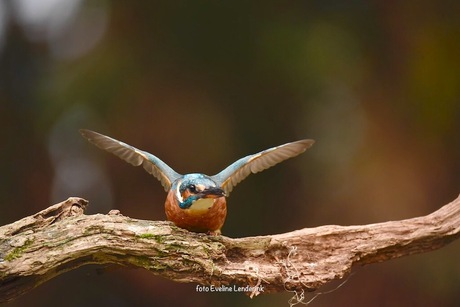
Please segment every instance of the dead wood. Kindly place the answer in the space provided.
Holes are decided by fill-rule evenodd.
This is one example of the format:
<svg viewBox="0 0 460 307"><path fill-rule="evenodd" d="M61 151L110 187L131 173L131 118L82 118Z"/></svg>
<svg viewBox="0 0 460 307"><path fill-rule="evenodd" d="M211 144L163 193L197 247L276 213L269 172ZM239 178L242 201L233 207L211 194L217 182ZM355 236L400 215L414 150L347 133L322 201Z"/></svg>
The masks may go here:
<svg viewBox="0 0 460 307"><path fill-rule="evenodd" d="M353 266L385 261L395 258L437 249L458 238L460 229L460 197L429 215L410 219L358 226L325 226L300 230L282 234L234 239L223 236L211 236L193 233L176 227L169 222L138 220L123 216L114 211L107 214L83 215L87 200L74 197L11 224L0 227L0 302L11 300L55 276L86 264L115 264L131 267L141 267L163 277L180 282L193 282L205 286L219 287L247 292L251 297L263 293L287 291L312 291L333 280L340 279L349 274Z"/></svg>

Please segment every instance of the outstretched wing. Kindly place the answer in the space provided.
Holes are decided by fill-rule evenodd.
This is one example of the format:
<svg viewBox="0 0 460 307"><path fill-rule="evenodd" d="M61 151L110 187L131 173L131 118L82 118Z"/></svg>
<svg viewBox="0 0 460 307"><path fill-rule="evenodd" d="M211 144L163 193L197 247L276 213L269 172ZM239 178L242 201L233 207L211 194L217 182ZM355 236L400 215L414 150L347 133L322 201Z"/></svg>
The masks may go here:
<svg viewBox="0 0 460 307"><path fill-rule="evenodd" d="M314 140L308 139L298 141L289 143L268 149L258 153L244 157L235 162L216 175L212 176L212 178L226 193L228 195L236 185L252 173L260 172L273 166L287 159L297 156L313 145Z"/></svg>
<svg viewBox="0 0 460 307"><path fill-rule="evenodd" d="M120 158L133 165L138 166L142 165L145 170L159 180L167 192L170 188L172 183L181 176L160 159L149 153L112 138L87 129L81 129L80 133L92 143L102 149L114 154Z"/></svg>

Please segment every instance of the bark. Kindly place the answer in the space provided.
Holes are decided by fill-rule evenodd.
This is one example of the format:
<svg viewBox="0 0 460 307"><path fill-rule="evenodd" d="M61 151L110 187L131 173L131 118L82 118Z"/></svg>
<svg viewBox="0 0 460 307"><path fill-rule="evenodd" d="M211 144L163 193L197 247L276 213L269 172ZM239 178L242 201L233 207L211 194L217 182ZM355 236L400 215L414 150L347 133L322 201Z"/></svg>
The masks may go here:
<svg viewBox="0 0 460 307"><path fill-rule="evenodd" d="M109 214L83 215L87 201L80 198L72 198L11 224L0 227L0 302L12 300L53 277L86 264L106 264L111 263L129 267L141 267L163 277L180 282L193 282L202 285L247 292L251 297L262 293L292 291L313 291L330 281L344 278L354 266L386 261L398 257L435 250L458 238L460 229L460 197L429 215L410 219L358 226L325 226L300 230L282 234L234 239L223 236L211 236L189 232L174 226L171 222L138 220L123 216L113 210Z"/></svg>

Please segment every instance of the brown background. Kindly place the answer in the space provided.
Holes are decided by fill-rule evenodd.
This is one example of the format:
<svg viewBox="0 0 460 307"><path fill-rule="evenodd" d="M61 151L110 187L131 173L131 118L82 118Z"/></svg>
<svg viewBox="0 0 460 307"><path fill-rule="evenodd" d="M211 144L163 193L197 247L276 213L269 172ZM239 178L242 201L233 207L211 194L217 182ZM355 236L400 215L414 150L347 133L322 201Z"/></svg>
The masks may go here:
<svg viewBox="0 0 460 307"><path fill-rule="evenodd" d="M229 214L222 233L231 237L271 234L328 224L351 225L402 219L427 214L454 199L460 191L460 6L458 1L418 1L414 4L391 1L273 1L246 2L182 1L89 1L69 0L50 5L45 1L0 1L0 224L9 223L74 195L90 199L89 213L105 213L114 208L133 218L164 220L163 204L166 195L156 179L87 143L76 130L83 127L99 131L157 155L180 173L197 172L215 174L236 159L272 146L307 137L318 141L308 152L260 174L253 175L237 186L228 200ZM70 306L166 306L193 303L197 306L287 306L290 293L262 296L252 300L241 294L195 293L195 285L174 283L140 270L88 266L60 276L15 301L10 306L54 305L68 299ZM456 306L460 298L460 245L456 242L442 250L360 268L341 289L316 299L313 306Z"/></svg>

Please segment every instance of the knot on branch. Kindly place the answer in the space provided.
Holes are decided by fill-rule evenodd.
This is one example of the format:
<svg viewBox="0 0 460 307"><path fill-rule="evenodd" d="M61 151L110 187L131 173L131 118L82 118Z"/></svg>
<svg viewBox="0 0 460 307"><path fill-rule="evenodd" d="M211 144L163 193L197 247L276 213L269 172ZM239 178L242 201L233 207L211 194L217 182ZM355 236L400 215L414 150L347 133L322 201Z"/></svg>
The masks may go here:
<svg viewBox="0 0 460 307"><path fill-rule="evenodd" d="M88 201L84 199L76 197L70 197L65 201L51 206L31 216L22 219L14 223L9 225L6 229L0 230L0 237L7 236L13 236L19 233L45 227L69 217L82 215L88 204Z"/></svg>

